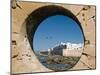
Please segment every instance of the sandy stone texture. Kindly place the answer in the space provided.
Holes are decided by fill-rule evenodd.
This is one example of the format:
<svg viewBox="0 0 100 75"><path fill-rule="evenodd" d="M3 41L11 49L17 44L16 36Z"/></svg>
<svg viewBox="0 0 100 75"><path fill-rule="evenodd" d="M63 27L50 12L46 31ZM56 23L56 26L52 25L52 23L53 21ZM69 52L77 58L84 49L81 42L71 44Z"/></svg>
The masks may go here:
<svg viewBox="0 0 100 75"><path fill-rule="evenodd" d="M43 72L51 72L53 71L49 69L42 65L39 61L35 55L35 54L31 48L29 43L28 38L24 37L27 35L26 31L25 20L31 12L39 8L40 7L48 5L58 5L63 7L69 10L77 17L81 24L82 28L83 29L86 40L90 41L88 42L90 43L85 43L85 45L84 50L78 63L72 68L69 70L74 70L91 69L95 69L96 67L96 35L95 33L96 25L95 21L96 15L95 11L96 7L91 5L90 6L86 5L80 5L64 4L48 3L31 2L28 2L21 1L17 2L17 5L15 9L11 8L12 20L12 41L16 41L15 42L14 46L12 42L11 59L11 70L12 74L24 73L28 73Z"/></svg>

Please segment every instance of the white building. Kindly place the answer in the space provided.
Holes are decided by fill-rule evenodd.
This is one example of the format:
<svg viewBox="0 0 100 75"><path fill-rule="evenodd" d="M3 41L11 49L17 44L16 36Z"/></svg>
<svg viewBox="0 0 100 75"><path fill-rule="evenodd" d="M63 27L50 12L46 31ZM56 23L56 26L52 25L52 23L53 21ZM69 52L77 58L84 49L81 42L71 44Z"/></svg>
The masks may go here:
<svg viewBox="0 0 100 75"><path fill-rule="evenodd" d="M66 56L81 56L81 55L83 51L84 44L82 43L72 43L68 42L66 43L60 42L62 43L58 44L52 48L48 49L48 53L49 52L51 51L52 53L61 55Z"/></svg>
<svg viewBox="0 0 100 75"><path fill-rule="evenodd" d="M84 47L83 43L77 43L79 44L73 43L66 43L66 47L68 48L65 49L70 50L78 50L83 49L83 45Z"/></svg>
<svg viewBox="0 0 100 75"><path fill-rule="evenodd" d="M75 57L80 56L81 56L81 55L83 51L84 44L82 43L66 43L66 49L63 49L63 56L77 56Z"/></svg>

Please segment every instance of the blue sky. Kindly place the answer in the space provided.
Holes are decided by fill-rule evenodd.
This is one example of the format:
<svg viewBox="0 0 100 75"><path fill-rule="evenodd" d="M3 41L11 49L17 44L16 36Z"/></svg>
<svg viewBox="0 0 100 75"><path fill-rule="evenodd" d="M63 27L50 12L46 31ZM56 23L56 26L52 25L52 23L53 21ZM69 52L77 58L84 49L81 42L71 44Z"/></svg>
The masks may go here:
<svg viewBox="0 0 100 75"><path fill-rule="evenodd" d="M83 43L83 35L81 31L81 30L78 25L74 20L69 17L62 15L54 15L56 16L52 16L47 18L43 21L41 22L37 29L33 38L33 47L35 51L42 50L40 49L47 50L49 48L53 47L57 44L59 44L61 42L68 42L79 43Z"/></svg>

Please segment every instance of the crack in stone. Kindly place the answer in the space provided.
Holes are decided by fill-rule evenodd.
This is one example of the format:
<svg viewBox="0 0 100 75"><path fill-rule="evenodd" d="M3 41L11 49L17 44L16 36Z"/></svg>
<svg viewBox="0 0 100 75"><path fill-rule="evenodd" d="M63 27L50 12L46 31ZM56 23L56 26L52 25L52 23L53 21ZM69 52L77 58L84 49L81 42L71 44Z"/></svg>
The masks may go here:
<svg viewBox="0 0 100 75"><path fill-rule="evenodd" d="M88 6L84 6L76 15L77 17L82 11L86 11L90 9L92 7Z"/></svg>
<svg viewBox="0 0 100 75"><path fill-rule="evenodd" d="M83 52L82 55L86 55L84 56L89 57L89 56L92 57L96 57L89 54Z"/></svg>
<svg viewBox="0 0 100 75"><path fill-rule="evenodd" d="M12 0L11 2L13 10L14 9L18 8L17 7L21 9L22 9L20 5L18 4L17 0Z"/></svg>
<svg viewBox="0 0 100 75"><path fill-rule="evenodd" d="M81 64L82 63L90 69L93 69L91 67L82 61L80 59Z"/></svg>
<svg viewBox="0 0 100 75"><path fill-rule="evenodd" d="M17 32L12 32L15 34L20 34Z"/></svg>
<svg viewBox="0 0 100 75"><path fill-rule="evenodd" d="M18 57L18 54L14 55L11 57L14 58Z"/></svg>
<svg viewBox="0 0 100 75"><path fill-rule="evenodd" d="M87 20L93 19L94 23L95 21L96 15L95 15L91 17Z"/></svg>
<svg viewBox="0 0 100 75"><path fill-rule="evenodd" d="M22 5L21 7L20 4L19 5L18 0L12 0L11 2L13 10L14 9L18 8L17 7L23 10L23 12L27 15L29 15L25 12L26 11L22 9Z"/></svg>

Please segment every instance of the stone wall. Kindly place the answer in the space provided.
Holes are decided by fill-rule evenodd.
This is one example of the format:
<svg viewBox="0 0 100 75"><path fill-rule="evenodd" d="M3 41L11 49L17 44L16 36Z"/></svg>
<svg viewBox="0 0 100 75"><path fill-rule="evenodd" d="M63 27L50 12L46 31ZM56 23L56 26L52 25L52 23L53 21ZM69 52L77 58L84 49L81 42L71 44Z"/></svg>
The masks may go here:
<svg viewBox="0 0 100 75"><path fill-rule="evenodd" d="M80 57L83 51L84 50L68 50L64 49L63 52L63 56L69 56Z"/></svg>
<svg viewBox="0 0 100 75"><path fill-rule="evenodd" d="M95 15L96 17L95 10L95 6L81 5L62 4L48 3L31 2L29 2L19 1L19 2L12 4L11 12L12 16L12 41L16 41L16 45L12 45L14 44L12 42L11 59L11 72L14 74L21 73L25 73L42 72L51 72L53 71L49 69L42 65L39 61L35 55L33 50L32 49L30 45L29 40L27 37L26 27L25 22L26 18L35 10L41 7L48 5L56 5L61 6L71 11L77 17L80 22L84 33L85 39L85 45L84 50L81 56L81 58L77 64L72 68L69 70L73 70L88 69L95 69L96 67L96 50L95 52L96 47L96 43L95 38L96 40L95 27L96 29L95 20Z"/></svg>

